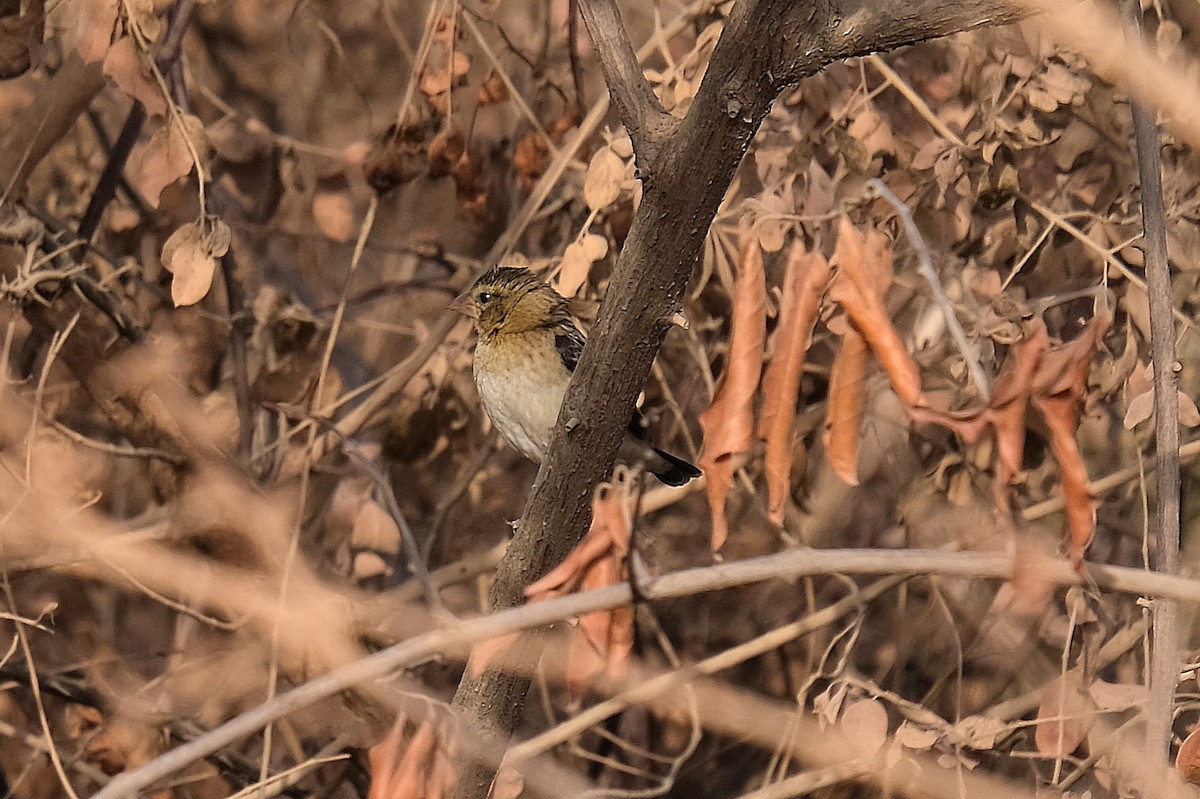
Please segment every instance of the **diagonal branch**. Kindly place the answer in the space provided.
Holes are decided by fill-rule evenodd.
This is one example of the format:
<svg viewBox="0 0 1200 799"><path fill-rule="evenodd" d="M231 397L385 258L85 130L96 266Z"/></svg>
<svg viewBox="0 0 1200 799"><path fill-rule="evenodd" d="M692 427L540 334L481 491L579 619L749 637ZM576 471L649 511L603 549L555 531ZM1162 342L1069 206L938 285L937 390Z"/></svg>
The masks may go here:
<svg viewBox="0 0 1200 799"><path fill-rule="evenodd" d="M613 101L630 136L642 175L647 174L661 144L672 135L679 122L663 109L645 76L630 40L626 33L615 0L580 0L579 9L598 57Z"/></svg>

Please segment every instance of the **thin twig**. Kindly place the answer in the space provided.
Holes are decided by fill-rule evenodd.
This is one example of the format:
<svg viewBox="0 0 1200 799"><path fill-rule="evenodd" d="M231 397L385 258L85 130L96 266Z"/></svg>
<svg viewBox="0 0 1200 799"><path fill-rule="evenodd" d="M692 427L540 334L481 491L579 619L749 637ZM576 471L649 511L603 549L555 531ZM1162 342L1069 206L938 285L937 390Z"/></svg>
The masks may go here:
<svg viewBox="0 0 1200 799"><path fill-rule="evenodd" d="M1084 246L1097 254L1109 266L1117 270L1124 278L1144 292L1148 292L1148 286L1144 280L1110 250L1103 249L1078 227L1073 224L1062 215L1031 197L1026 196L1022 198L1038 213L1055 226L1069 234ZM1171 313L1185 331L1193 329L1193 321L1172 306Z"/></svg>
<svg viewBox="0 0 1200 799"><path fill-rule="evenodd" d="M56 747L40 689L36 666L25 628L23 624L15 624L14 628L28 671L31 692L44 738L47 745L46 749L63 791L71 799L79 799L66 773L62 759ZM17 605L7 570L2 573L3 590L8 604L14 614L17 612Z"/></svg>
<svg viewBox="0 0 1200 799"><path fill-rule="evenodd" d="M1090 496L1097 496L1137 478L1145 471L1152 471L1156 464L1150 463L1144 471L1137 465L1126 467L1096 480L1089 481L1087 485ZM1025 520L1033 520L1043 518L1064 508L1066 502L1060 494L1026 508L1020 513ZM1200 455L1200 438L1178 447L1180 461L1189 461Z"/></svg>
<svg viewBox="0 0 1200 799"><path fill-rule="evenodd" d="M187 461L177 454L156 448L116 444L88 437L72 429L60 421L52 419L48 422L59 432L72 441L83 446L120 457L139 458L150 458L162 460L175 466L183 466Z"/></svg>
<svg viewBox="0 0 1200 799"><path fill-rule="evenodd" d="M508 757L515 762L543 753L627 708L668 692L693 680L697 675L712 675L776 649L796 639L834 623L844 615L881 595L903 581L907 577L886 577L861 590L857 590L830 605L803 618L781 626L693 665L637 684L628 690L576 714L553 728L509 749Z"/></svg>
<svg viewBox="0 0 1200 799"><path fill-rule="evenodd" d="M933 297L941 312L985 404L990 400L990 384L942 287L937 273L932 264L931 253L907 206L881 179L873 178L867 181L867 185L892 206L900 217L910 240L918 256L918 270L930 286Z"/></svg>
<svg viewBox="0 0 1200 799"><path fill-rule="evenodd" d="M321 429L338 437L345 452L352 457L367 474L375 485L375 491L382 499L388 513L396 524L409 561L409 567L424 590L427 602L431 608L447 615L452 615L441 600L437 587L426 564L421 548L397 501L391 485L386 475L362 449L354 439L341 435L330 420L310 416Z"/></svg>
<svg viewBox="0 0 1200 799"><path fill-rule="evenodd" d="M1173 575L1179 571L1180 522L1180 478L1178 388L1171 276L1169 267L1161 175L1160 137L1153 108L1134 100L1132 110L1141 192L1141 204L1145 244L1145 267L1149 308L1154 385L1156 466L1156 524L1150 524L1152 564L1157 571ZM1170 751L1175 691L1179 680L1178 608L1176 602L1159 597L1152 604L1153 635L1150 665L1148 671L1151 695L1147 711L1146 750L1155 761L1164 766ZM1143 41L1141 4L1136 0L1123 0L1127 39Z"/></svg>
<svg viewBox="0 0 1200 799"><path fill-rule="evenodd" d="M846 763L829 766L801 773L756 790L741 795L736 799L791 799L795 797L807 795L822 788L854 780L869 771L873 765L867 760L855 760Z"/></svg>

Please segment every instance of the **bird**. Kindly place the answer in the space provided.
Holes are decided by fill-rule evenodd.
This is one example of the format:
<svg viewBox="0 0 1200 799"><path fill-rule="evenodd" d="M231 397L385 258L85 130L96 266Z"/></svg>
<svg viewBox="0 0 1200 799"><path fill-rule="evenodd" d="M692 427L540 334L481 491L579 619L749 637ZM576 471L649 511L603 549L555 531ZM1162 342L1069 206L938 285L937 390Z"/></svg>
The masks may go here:
<svg viewBox="0 0 1200 799"><path fill-rule="evenodd" d="M538 464L545 456L567 387L584 347L585 335L571 315L566 298L528 269L503 265L491 268L449 306L473 320L477 336L473 362L473 371L481 402L490 419L510 445ZM644 439L636 410L618 450L618 459L629 465L640 465L668 486L680 486L701 475L700 470L688 461L657 448Z"/></svg>

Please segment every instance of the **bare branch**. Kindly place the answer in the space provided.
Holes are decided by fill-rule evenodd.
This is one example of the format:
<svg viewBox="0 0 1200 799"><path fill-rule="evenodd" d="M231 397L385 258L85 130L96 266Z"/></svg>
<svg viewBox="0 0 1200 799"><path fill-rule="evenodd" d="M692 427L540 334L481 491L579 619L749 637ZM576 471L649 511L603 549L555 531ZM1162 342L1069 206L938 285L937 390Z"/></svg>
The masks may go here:
<svg viewBox="0 0 1200 799"><path fill-rule="evenodd" d="M674 132L678 121L663 109L646 78L625 30L615 0L580 0L579 10L599 59L610 93L621 119L630 135L642 175L646 174L655 157L659 145Z"/></svg>
<svg viewBox="0 0 1200 799"><path fill-rule="evenodd" d="M345 690L438 655L462 655L472 643L588 613L628 604L633 598L629 584L620 584L512 609L456 623L414 637L368 657L341 666L255 708L132 771L117 775L92 799L114 799L129 796L277 720ZM643 588L647 599L663 600L773 579L825 574L940 575L1009 580L1018 569L1028 568L1028 563L1004 553L960 553L940 551L863 549L859 550L795 550L734 563L690 569L659 577ZM1042 578L1063 585L1089 584L1134 595L1161 596L1200 604L1200 580L1124 567L1091 565L1084 579L1067 560L1045 561ZM800 622L802 631L815 622ZM813 617L825 622L826 614Z"/></svg>
<svg viewBox="0 0 1200 799"><path fill-rule="evenodd" d="M1153 569L1170 575L1179 571L1180 526L1181 522L1178 387L1175 339L1173 293L1167 249L1166 216L1162 189L1160 139L1154 110L1137 101L1132 104L1135 140L1141 188L1141 205L1145 243L1145 268L1150 317L1151 346L1154 376L1155 431L1157 476L1156 493L1157 523L1148 524ZM1147 711L1146 748L1150 758L1165 767L1170 750L1175 692L1179 681L1178 606L1172 600L1158 599L1152 603L1153 635L1149 680L1151 695ZM1128 38L1138 41L1142 40L1142 14L1140 2L1123 2Z"/></svg>

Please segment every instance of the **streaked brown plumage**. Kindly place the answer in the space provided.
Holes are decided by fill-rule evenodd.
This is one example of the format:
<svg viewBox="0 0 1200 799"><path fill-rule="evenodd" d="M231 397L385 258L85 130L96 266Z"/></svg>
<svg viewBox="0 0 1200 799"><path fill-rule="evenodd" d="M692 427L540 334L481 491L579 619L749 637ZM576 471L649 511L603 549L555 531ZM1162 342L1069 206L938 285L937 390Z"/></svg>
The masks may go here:
<svg viewBox="0 0 1200 799"><path fill-rule="evenodd" d="M529 458L540 463L549 445L549 440L566 390L584 344L584 336L571 315L566 300L529 270L512 267L493 267L451 306L474 319L478 338L474 360L474 374L484 409L508 442ZM654 447L632 431L626 433L617 457L628 464L640 464L668 485L681 485L701 474L694 465Z"/></svg>

